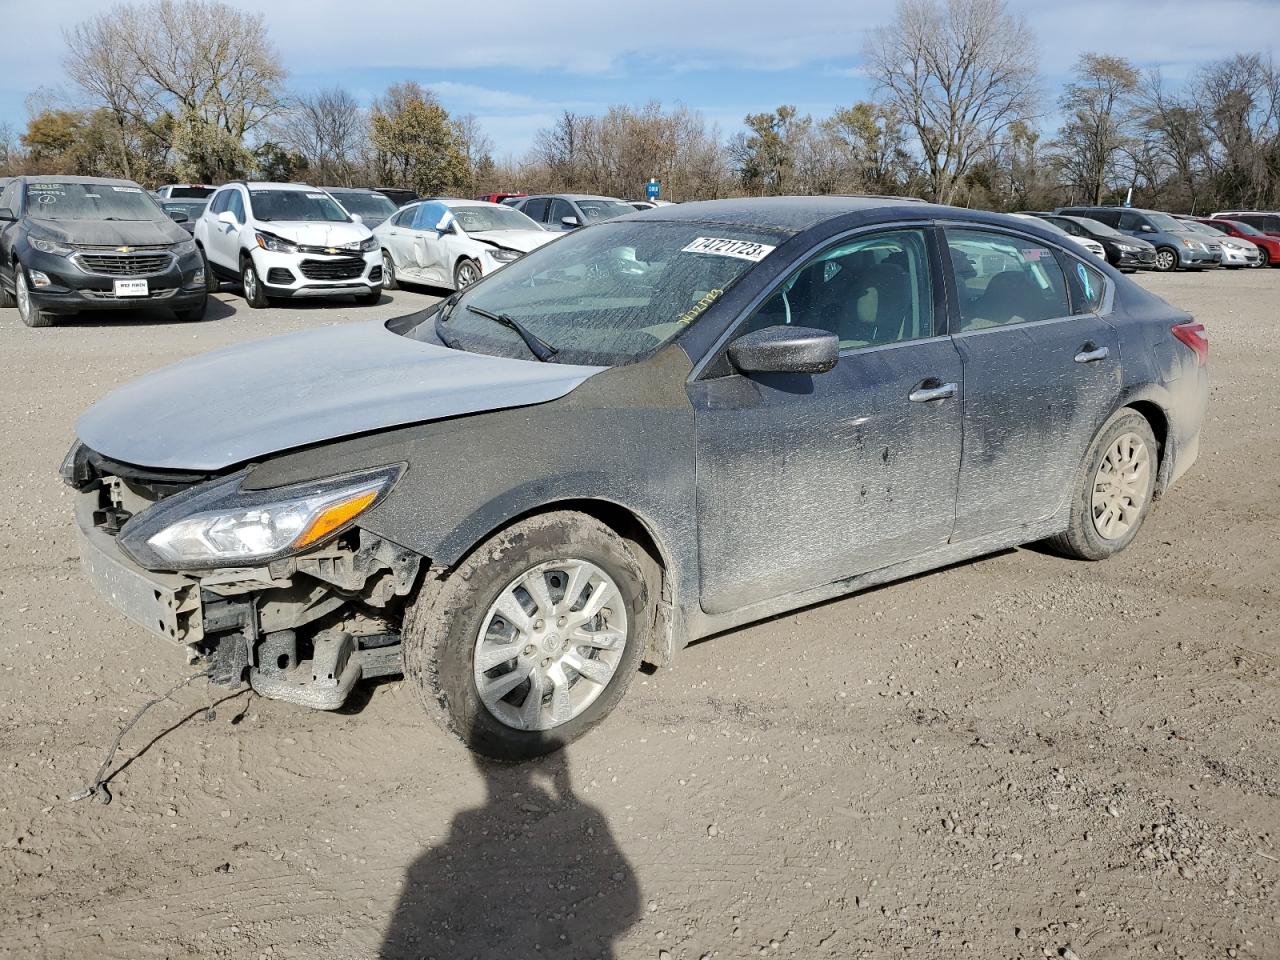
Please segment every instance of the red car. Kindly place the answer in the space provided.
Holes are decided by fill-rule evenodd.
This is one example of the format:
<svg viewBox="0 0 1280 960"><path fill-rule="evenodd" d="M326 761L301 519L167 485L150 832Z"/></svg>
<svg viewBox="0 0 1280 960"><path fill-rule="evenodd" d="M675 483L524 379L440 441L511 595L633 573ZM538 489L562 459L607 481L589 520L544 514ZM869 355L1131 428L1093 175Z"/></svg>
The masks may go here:
<svg viewBox="0 0 1280 960"><path fill-rule="evenodd" d="M1196 218L1196 221L1227 235L1251 242L1259 248L1263 256L1262 266L1280 266L1280 235L1275 235L1264 232L1246 222L1222 217Z"/></svg>
<svg viewBox="0 0 1280 960"><path fill-rule="evenodd" d="M527 196L525 193L492 193L474 198L474 199L495 203L500 203L509 198L517 198Z"/></svg>

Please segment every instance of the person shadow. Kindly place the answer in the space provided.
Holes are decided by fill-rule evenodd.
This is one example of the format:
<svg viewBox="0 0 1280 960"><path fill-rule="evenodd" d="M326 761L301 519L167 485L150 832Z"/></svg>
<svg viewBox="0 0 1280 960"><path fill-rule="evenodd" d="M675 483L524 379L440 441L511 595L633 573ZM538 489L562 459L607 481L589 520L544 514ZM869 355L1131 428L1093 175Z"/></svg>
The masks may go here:
<svg viewBox="0 0 1280 960"><path fill-rule="evenodd" d="M508 765L473 757L487 787L484 804L457 814L444 841L420 855L409 868L402 892L390 921L379 955L384 960L526 960L530 958L615 958L614 944L641 916L639 883L601 812L575 795L564 750L532 763Z"/></svg>

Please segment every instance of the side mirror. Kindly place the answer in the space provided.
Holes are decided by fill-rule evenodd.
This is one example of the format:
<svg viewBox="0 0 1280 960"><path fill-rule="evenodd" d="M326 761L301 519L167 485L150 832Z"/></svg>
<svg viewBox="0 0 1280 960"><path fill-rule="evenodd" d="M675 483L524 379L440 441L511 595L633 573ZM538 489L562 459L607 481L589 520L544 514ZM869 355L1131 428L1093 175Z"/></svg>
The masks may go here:
<svg viewBox="0 0 1280 960"><path fill-rule="evenodd" d="M729 360L741 373L798 373L803 374L824 373L834 368L839 360L839 340L835 334L820 329L796 326L776 325L745 334L731 344L728 351Z"/></svg>
<svg viewBox="0 0 1280 960"><path fill-rule="evenodd" d="M189 219L187 213L180 211L174 211L169 213L170 219L177 223L183 223L188 222Z"/></svg>
<svg viewBox="0 0 1280 960"><path fill-rule="evenodd" d="M566 227L575 228L580 226L580 221L578 217L573 216L562 217L561 223Z"/></svg>
<svg viewBox="0 0 1280 960"><path fill-rule="evenodd" d="M1156 229L1149 224L1143 224L1139 227L1141 231L1147 233L1154 233Z"/></svg>
<svg viewBox="0 0 1280 960"><path fill-rule="evenodd" d="M17 219L13 210L9 208L0 208L0 222L13 222Z"/></svg>
<svg viewBox="0 0 1280 960"><path fill-rule="evenodd" d="M239 223L232 212L228 210L224 210L217 215L217 222L230 226L239 226Z"/></svg>
<svg viewBox="0 0 1280 960"><path fill-rule="evenodd" d="M351 213L350 216L353 222L357 224L363 223L363 217L360 215L355 213Z"/></svg>

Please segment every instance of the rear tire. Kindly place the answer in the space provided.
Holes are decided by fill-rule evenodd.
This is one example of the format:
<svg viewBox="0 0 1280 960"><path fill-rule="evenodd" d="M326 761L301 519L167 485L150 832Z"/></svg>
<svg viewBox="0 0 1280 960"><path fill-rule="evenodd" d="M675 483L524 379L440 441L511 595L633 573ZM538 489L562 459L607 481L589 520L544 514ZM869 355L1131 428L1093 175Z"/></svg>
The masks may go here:
<svg viewBox="0 0 1280 960"><path fill-rule="evenodd" d="M627 541L596 519L572 511L557 511L521 520L478 547L444 579L427 579L406 613L403 628L405 674L431 717L475 752L498 760L525 761L559 749L597 726L620 701L639 666L652 616L652 591ZM585 607L596 594L597 583L604 609L582 628L612 633L616 640L606 650L573 645L583 634L574 628L572 606ZM485 703L477 685L519 673L521 680ZM597 571L569 598L567 586L577 578L563 574L560 564ZM476 652L497 650L499 658L509 644L512 657L496 661L487 673L476 671ZM589 661L601 678L595 682L571 666L556 666L562 657ZM508 620L498 608L499 601L517 596L521 610ZM520 585L540 577L542 602ZM564 719L558 717L557 694L564 690ZM528 709L536 721L520 721L518 716ZM556 679L544 679L549 668Z"/></svg>
<svg viewBox="0 0 1280 960"><path fill-rule="evenodd" d="M241 283L245 299L250 308L257 309L266 307L270 304L261 279L257 274L256 268L251 257L246 255L241 260Z"/></svg>
<svg viewBox="0 0 1280 960"><path fill-rule="evenodd" d="M1175 249L1168 247L1159 247L1156 252L1155 269L1161 272L1171 272L1177 269L1179 261L1178 253Z"/></svg>
<svg viewBox="0 0 1280 960"><path fill-rule="evenodd" d="M26 326L33 328L51 327L56 322L52 315L38 307L31 298L25 270L20 263L15 263L15 297L20 318Z"/></svg>
<svg viewBox="0 0 1280 960"><path fill-rule="evenodd" d="M1072 495L1070 521L1067 530L1047 541L1052 548L1065 556L1087 560L1105 559L1125 549L1135 538L1151 509L1159 463L1157 443L1149 422L1133 409L1125 408L1113 415L1095 437L1086 454Z"/></svg>
<svg viewBox="0 0 1280 960"><path fill-rule="evenodd" d="M397 279L394 259L387 250L382 249L383 261L383 277L382 286L384 290L393 291L399 289L399 284Z"/></svg>

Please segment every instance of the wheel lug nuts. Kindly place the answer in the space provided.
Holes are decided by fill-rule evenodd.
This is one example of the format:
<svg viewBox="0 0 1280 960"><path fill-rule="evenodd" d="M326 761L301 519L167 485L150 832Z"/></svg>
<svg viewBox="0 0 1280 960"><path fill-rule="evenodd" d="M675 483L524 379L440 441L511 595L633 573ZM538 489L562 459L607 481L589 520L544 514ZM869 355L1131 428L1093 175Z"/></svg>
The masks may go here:
<svg viewBox="0 0 1280 960"><path fill-rule="evenodd" d="M544 628L545 624L542 619L535 620L534 627L535 629L540 630Z"/></svg>
<svg viewBox="0 0 1280 960"><path fill-rule="evenodd" d="M535 648L532 644L524 646L523 653L526 657L531 655L535 652Z"/></svg>
<svg viewBox="0 0 1280 960"><path fill-rule="evenodd" d="M558 620L558 626L563 627L567 624L567 617L562 616Z"/></svg>

